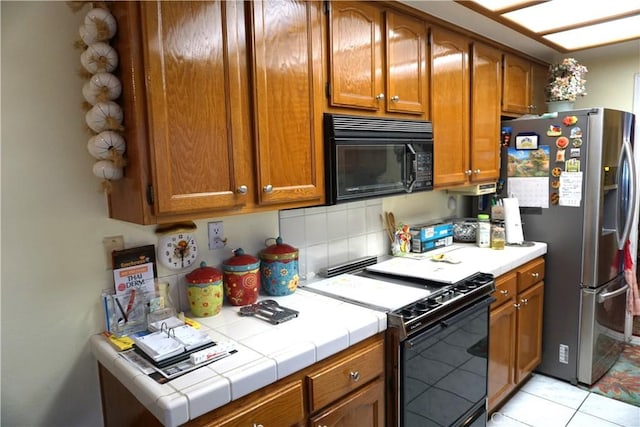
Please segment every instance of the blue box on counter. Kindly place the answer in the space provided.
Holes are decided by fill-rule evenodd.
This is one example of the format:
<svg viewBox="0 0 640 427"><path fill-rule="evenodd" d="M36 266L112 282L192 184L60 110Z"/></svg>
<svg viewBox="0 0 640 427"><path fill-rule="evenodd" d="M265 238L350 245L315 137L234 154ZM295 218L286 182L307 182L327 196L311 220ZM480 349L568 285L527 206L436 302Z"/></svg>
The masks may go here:
<svg viewBox="0 0 640 427"><path fill-rule="evenodd" d="M420 240L417 238L412 238L411 243L411 252L417 253L421 253L429 251L440 247L444 247L453 244L453 236L448 236L442 238L432 239L424 241Z"/></svg>
<svg viewBox="0 0 640 427"><path fill-rule="evenodd" d="M448 246L453 244L453 223L448 222L444 223L435 223L410 226L410 232L412 236L411 243L411 251L415 253L420 253L441 247Z"/></svg>
<svg viewBox="0 0 640 427"><path fill-rule="evenodd" d="M453 235L453 223L449 222L445 223L427 224L411 226L410 231L412 235L412 240L414 239L422 241L427 241L437 239L445 238Z"/></svg>

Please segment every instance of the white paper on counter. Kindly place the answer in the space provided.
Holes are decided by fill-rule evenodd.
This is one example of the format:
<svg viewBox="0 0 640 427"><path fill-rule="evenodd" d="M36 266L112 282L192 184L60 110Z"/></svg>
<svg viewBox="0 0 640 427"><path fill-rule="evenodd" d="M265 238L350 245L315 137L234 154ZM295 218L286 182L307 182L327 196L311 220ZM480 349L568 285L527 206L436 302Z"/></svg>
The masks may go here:
<svg viewBox="0 0 640 427"><path fill-rule="evenodd" d="M506 242L508 244L521 244L524 240L519 206L519 202L517 198L506 198L502 199L504 207L505 222Z"/></svg>

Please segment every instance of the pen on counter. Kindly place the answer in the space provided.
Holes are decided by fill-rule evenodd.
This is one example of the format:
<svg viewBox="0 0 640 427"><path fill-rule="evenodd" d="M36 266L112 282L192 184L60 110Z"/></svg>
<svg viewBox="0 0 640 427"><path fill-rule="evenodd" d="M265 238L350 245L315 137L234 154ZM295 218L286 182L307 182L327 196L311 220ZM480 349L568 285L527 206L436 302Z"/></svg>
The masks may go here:
<svg viewBox="0 0 640 427"><path fill-rule="evenodd" d="M125 323L128 322L128 318L126 313L123 308L118 298L116 297L114 297L119 308L121 312L124 319Z"/></svg>

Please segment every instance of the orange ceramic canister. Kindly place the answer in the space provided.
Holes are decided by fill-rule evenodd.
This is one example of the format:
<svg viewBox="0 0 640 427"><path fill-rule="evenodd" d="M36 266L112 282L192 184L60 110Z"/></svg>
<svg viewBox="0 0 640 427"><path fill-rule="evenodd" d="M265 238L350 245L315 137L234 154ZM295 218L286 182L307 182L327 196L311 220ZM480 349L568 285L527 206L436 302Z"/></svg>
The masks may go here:
<svg viewBox="0 0 640 427"><path fill-rule="evenodd" d="M283 243L281 237L278 237L275 244L268 247L261 251L259 255L261 260L261 281L262 287L268 295L276 296L280 296L292 294L297 288L299 279L298 268L298 249Z"/></svg>
<svg viewBox="0 0 640 427"><path fill-rule="evenodd" d="M223 298L223 293L222 272L215 268L206 266L206 262L202 261L199 268L186 275L187 285L187 294L191 312L196 317L206 317L216 315L221 311Z"/></svg>
<svg viewBox="0 0 640 427"><path fill-rule="evenodd" d="M258 298L260 286L260 276L259 274L260 260L253 256L244 253L243 249L239 248L234 251L234 256L223 262L225 296L231 305L240 306L254 304Z"/></svg>

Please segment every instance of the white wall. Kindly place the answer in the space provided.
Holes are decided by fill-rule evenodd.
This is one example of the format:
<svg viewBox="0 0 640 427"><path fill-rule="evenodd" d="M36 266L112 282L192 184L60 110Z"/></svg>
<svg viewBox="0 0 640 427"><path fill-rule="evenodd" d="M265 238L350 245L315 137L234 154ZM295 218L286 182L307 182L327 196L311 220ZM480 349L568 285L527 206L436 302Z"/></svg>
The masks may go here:
<svg viewBox="0 0 640 427"><path fill-rule="evenodd" d="M1 426L96 426L102 424L96 365L88 346L88 337L103 330L99 293L112 284L101 241L105 236L124 235L126 247L156 243L155 227L134 225L108 219L105 197L99 193L99 183L91 171L92 159L85 149L88 136L83 120L81 89L84 82L79 76L79 53L72 46L86 9L76 14L63 2L19 2L1 1L0 5L2 50L1 55L2 98L1 201L1 350ZM221 218L230 247L242 246L248 253L256 254L266 238L278 235L278 213L269 213ZM436 193L385 199L381 209L394 211L400 222L423 212L426 216L440 217L449 212L446 194ZM206 221L196 221L203 260L216 266L231 255L230 248L209 252L206 241ZM631 94L627 100L622 94L612 107L624 108L631 100ZM627 64L621 71L622 78L631 73ZM596 104L603 102L590 94L588 100ZM167 276L173 273L160 268L160 276ZM613 78L607 74L604 84L611 85ZM176 276L166 278L174 284ZM586 65L598 68L595 62Z"/></svg>

